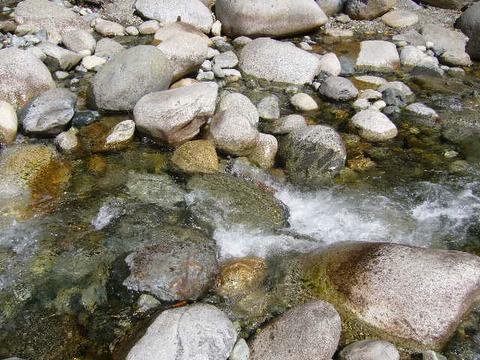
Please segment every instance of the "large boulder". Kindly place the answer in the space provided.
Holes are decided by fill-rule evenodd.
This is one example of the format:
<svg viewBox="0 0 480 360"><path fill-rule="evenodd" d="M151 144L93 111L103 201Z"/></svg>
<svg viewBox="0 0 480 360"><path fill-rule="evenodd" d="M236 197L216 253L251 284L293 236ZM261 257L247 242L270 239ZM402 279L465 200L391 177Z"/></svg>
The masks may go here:
<svg viewBox="0 0 480 360"><path fill-rule="evenodd" d="M145 334L134 346L129 352L126 358L128 360L163 360L167 359L188 360L226 360L235 345L237 334L234 326L225 314L212 305L204 304L196 304L162 312L148 328Z"/></svg>
<svg viewBox="0 0 480 360"><path fill-rule="evenodd" d="M321 301L314 301L292 308L264 328L251 342L251 360L274 360L279 359L302 360L306 359L325 360L330 360L336 351L340 339L341 329L341 320L339 315L335 309L331 304Z"/></svg>
<svg viewBox="0 0 480 360"><path fill-rule="evenodd" d="M396 5L396 0L346 0L346 13L352 18L358 20L370 20L378 17L384 14Z"/></svg>
<svg viewBox="0 0 480 360"><path fill-rule="evenodd" d="M130 275L125 279L124 284L128 289L140 292L147 292L164 301L170 301L195 300L206 292L216 276L218 268L216 256L216 248L214 240L204 235L198 231L186 229L164 228L157 233L161 240L160 244L147 247L128 255L125 260L130 269Z"/></svg>
<svg viewBox="0 0 480 360"><path fill-rule="evenodd" d="M45 92L36 98L25 107L21 114L20 121L25 132L30 134L45 135L56 135L63 131L64 129L74 116L77 96L68 90L63 88L57 88Z"/></svg>
<svg viewBox="0 0 480 360"><path fill-rule="evenodd" d="M226 34L233 37L242 35L249 36L284 36L299 33L303 33L314 30L326 23L328 19L320 7L316 4L314 0L297 0L293 2L289 0L264 0L260 2L255 0L217 0L215 6L215 12L217 17L222 23L222 31Z"/></svg>
<svg viewBox="0 0 480 360"><path fill-rule="evenodd" d="M301 85L312 82L315 77L320 71L320 59L315 55L301 49L291 43L278 41L268 38L260 38L252 41L245 46L240 53L239 62L241 70L247 74L255 77L271 81L296 84Z"/></svg>
<svg viewBox="0 0 480 360"><path fill-rule="evenodd" d="M158 30L154 36L154 43L159 45L156 47L161 50L167 57L170 61L174 69L174 80L181 78L190 73L198 69L203 62L208 58L209 38L204 34L191 25L181 22L177 22L165 26Z"/></svg>
<svg viewBox="0 0 480 360"><path fill-rule="evenodd" d="M135 105L143 96L152 92L167 89L172 79L173 73L172 67L167 57L158 49L152 46L144 45L136 46L117 54L114 59L102 66L93 79L89 90L88 99L91 106L103 111L131 111Z"/></svg>
<svg viewBox="0 0 480 360"><path fill-rule="evenodd" d="M338 133L333 129L329 127L321 125L314 125L300 128L292 132L284 139L280 143L280 149L279 153L285 162L285 166L291 182L309 187L320 185L343 169L346 159L346 150L343 141Z"/></svg>
<svg viewBox="0 0 480 360"><path fill-rule="evenodd" d="M461 29L463 33L469 37L466 49L467 52L473 59L480 60L480 3L478 2L468 8L461 16L457 21L456 26Z"/></svg>
<svg viewBox="0 0 480 360"><path fill-rule="evenodd" d="M249 155L257 144L259 136L259 132L256 128L259 120L259 115L256 108L247 97L239 93L232 93L223 97L220 103L216 114L209 128L208 136L212 141L217 149L229 154L238 156Z"/></svg>
<svg viewBox="0 0 480 360"><path fill-rule="evenodd" d="M17 23L30 26L34 32L44 29L46 30L50 40L56 43L60 42L64 33L70 31L79 29L90 30L90 24L86 19L73 11L55 2L46 0L26 0L19 3L15 9L15 19Z"/></svg>
<svg viewBox="0 0 480 360"><path fill-rule="evenodd" d="M209 33L213 23L213 18L209 9L199 0L137 0L135 4L136 8L145 18L157 20L162 24L177 22L179 18L183 22L193 25L204 33Z"/></svg>
<svg viewBox="0 0 480 360"><path fill-rule="evenodd" d="M404 348L415 350L441 348L453 333L465 314L480 297L480 258L464 252L431 249L388 243L345 243L336 245L317 255L310 256L306 262L305 279L319 298L333 303L344 319L344 338L347 343L355 340L367 338L389 340Z"/></svg>
<svg viewBox="0 0 480 360"><path fill-rule="evenodd" d="M24 105L43 92L55 87L55 83L47 67L35 56L31 52L12 48L8 48L0 50L0 100L8 102L17 110L21 110Z"/></svg>
<svg viewBox="0 0 480 360"><path fill-rule="evenodd" d="M218 84L211 82L205 82L179 88L157 92L153 92L141 98L136 105L134 109L134 117L138 130L147 134L153 138L167 143L173 145L177 145L193 138L198 134L201 126L214 114L218 90Z"/></svg>

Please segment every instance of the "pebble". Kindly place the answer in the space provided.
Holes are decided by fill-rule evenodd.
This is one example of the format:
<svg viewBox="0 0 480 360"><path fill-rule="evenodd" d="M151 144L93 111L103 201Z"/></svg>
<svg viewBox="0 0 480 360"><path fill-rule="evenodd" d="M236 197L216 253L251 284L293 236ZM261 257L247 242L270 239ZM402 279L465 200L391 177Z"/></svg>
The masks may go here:
<svg viewBox="0 0 480 360"><path fill-rule="evenodd" d="M365 90L361 90L358 97L360 99L375 100L382 99L382 93L378 91L371 89L367 89Z"/></svg>
<svg viewBox="0 0 480 360"><path fill-rule="evenodd" d="M56 71L55 73L55 77L59 80L63 80L69 77L69 73L68 72L60 71Z"/></svg>
<svg viewBox="0 0 480 360"><path fill-rule="evenodd" d="M241 72L235 69L223 69L225 76L228 80L230 82L232 82L240 80L242 77Z"/></svg>
<svg viewBox="0 0 480 360"><path fill-rule="evenodd" d="M125 31L128 35L135 36L139 35L139 30L134 26L129 26L125 28Z"/></svg>
<svg viewBox="0 0 480 360"><path fill-rule="evenodd" d="M352 105L355 110L359 111L368 109L371 105L369 101L368 100L363 98L360 98L356 100Z"/></svg>
<svg viewBox="0 0 480 360"><path fill-rule="evenodd" d="M371 107L375 110L380 111L384 109L387 105L385 101L381 100L377 100L377 101L373 103Z"/></svg>
<svg viewBox="0 0 480 360"><path fill-rule="evenodd" d="M320 57L319 71L335 76L337 76L341 74L342 68L341 64L336 54L334 53L328 53Z"/></svg>
<svg viewBox="0 0 480 360"><path fill-rule="evenodd" d="M18 122L17 115L15 110L12 105L4 101L0 101L0 143L5 144L11 143L15 140L17 132Z"/></svg>
<svg viewBox="0 0 480 360"><path fill-rule="evenodd" d="M345 78L337 76L331 76L324 81L320 87L319 92L324 96L331 99L338 101L348 101L354 99L358 96L358 91L351 81Z"/></svg>
<svg viewBox="0 0 480 360"><path fill-rule="evenodd" d="M205 60L201 65L201 69L204 71L211 71L212 69L212 62L209 60Z"/></svg>
<svg viewBox="0 0 480 360"><path fill-rule="evenodd" d="M215 75L213 71L199 71L198 76L197 74L196 80L201 81L211 81L215 80Z"/></svg>
<svg viewBox="0 0 480 360"><path fill-rule="evenodd" d="M247 44L252 41L252 39L246 36L242 36L235 38L233 41L233 45L236 47L242 47L246 45Z"/></svg>
<svg viewBox="0 0 480 360"><path fill-rule="evenodd" d="M378 87L387 83L389 82L385 79L380 77L368 75L362 75L360 76L356 76L354 79L360 82L376 86L377 87Z"/></svg>
<svg viewBox="0 0 480 360"><path fill-rule="evenodd" d="M290 98L290 102L295 108L296 109L300 111L311 111L316 110L318 109L318 105L314 99L309 95L304 93L298 93Z"/></svg>
<svg viewBox="0 0 480 360"><path fill-rule="evenodd" d="M222 25L220 21L218 20L216 20L213 24L211 30L211 34L214 36L221 36Z"/></svg>
<svg viewBox="0 0 480 360"><path fill-rule="evenodd" d="M353 30L345 29L330 28L324 31L327 36L330 36L336 38L349 38L354 36Z"/></svg>
<svg viewBox="0 0 480 360"><path fill-rule="evenodd" d="M277 120L263 124L262 129L264 132L276 135L283 135L288 134L296 130L307 126L307 123L304 117L300 115L293 114L291 115L285 116Z"/></svg>
<svg viewBox="0 0 480 360"><path fill-rule="evenodd" d="M60 152L64 153L71 153L78 148L79 143L77 135L78 131L74 128L72 128L67 131L62 132L56 136L54 142Z"/></svg>
<svg viewBox="0 0 480 360"><path fill-rule="evenodd" d="M309 51L313 50L312 46L306 42L300 42L298 45L302 50Z"/></svg>
<svg viewBox="0 0 480 360"><path fill-rule="evenodd" d="M226 68L233 68L237 66L239 61L237 55L232 51L228 51L216 55L213 59L213 63L223 69Z"/></svg>
<svg viewBox="0 0 480 360"><path fill-rule="evenodd" d="M407 111L419 116L433 118L437 118L439 117L435 110L434 110L422 103L413 103L409 105L406 108Z"/></svg>
<svg viewBox="0 0 480 360"><path fill-rule="evenodd" d="M268 169L272 168L275 162L275 158L278 150L278 142L274 135L260 133L256 145L248 156L249 160L256 165L263 169Z"/></svg>
<svg viewBox="0 0 480 360"><path fill-rule="evenodd" d="M400 355L398 351L392 343L386 341L372 340L364 340L355 342L347 346L340 352L339 356L339 360L400 360Z"/></svg>
<svg viewBox="0 0 480 360"><path fill-rule="evenodd" d="M135 131L135 122L132 120L126 120L117 124L113 129L106 139L106 145L113 145L113 146L127 142L132 139Z"/></svg>

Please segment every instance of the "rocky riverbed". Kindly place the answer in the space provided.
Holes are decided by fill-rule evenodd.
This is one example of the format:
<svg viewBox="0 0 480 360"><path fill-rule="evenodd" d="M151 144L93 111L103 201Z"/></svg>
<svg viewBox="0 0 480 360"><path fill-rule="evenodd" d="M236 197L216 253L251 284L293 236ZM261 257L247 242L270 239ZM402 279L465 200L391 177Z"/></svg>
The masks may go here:
<svg viewBox="0 0 480 360"><path fill-rule="evenodd" d="M398 360L469 360L480 359L480 73L480 3L467 0L272 0L26 0L19 2L1 1L0 23L0 359L256 360L281 359Z"/></svg>

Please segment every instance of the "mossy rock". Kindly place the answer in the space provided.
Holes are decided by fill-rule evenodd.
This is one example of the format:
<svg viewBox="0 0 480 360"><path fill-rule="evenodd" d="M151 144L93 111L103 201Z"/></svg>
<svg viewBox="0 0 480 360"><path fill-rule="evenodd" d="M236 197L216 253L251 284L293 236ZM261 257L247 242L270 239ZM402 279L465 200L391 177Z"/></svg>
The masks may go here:
<svg viewBox="0 0 480 360"><path fill-rule="evenodd" d="M214 173L218 171L219 167L219 160L215 148L211 142L207 140L196 140L194 141L190 141L185 143L176 149L171 160L175 167L186 174L203 173Z"/></svg>

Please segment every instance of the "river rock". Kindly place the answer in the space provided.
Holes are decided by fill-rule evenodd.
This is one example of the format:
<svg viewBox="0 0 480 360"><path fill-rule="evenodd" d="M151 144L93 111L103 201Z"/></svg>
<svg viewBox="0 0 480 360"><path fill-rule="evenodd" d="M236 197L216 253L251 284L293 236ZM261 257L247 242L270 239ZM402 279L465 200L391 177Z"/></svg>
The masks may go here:
<svg viewBox="0 0 480 360"><path fill-rule="evenodd" d="M356 69L361 70L384 72L390 72L399 68L400 64L400 59L395 45L391 42L379 40L370 40L366 41L361 41L360 52L356 61Z"/></svg>
<svg viewBox="0 0 480 360"><path fill-rule="evenodd" d="M431 42L433 45L433 49L435 53L440 54L443 61L450 65L466 66L471 65L471 60L465 50L468 37L460 32L449 29L441 25L433 24L427 24L422 27L421 32L426 42Z"/></svg>
<svg viewBox="0 0 480 360"><path fill-rule="evenodd" d="M261 168L265 169L269 169L273 167L278 148L278 141L273 135L265 134L260 133L256 145L248 156L250 161L255 164Z"/></svg>
<svg viewBox="0 0 480 360"><path fill-rule="evenodd" d="M69 31L64 33L62 37L62 41L66 48L74 52L89 51L91 55L94 53L96 45L96 41L91 32L81 29L77 29L79 30L75 30Z"/></svg>
<svg viewBox="0 0 480 360"><path fill-rule="evenodd" d="M125 120L115 125L110 133L105 140L105 147L114 149L125 144L130 142L134 136L135 128L135 124L133 120Z"/></svg>
<svg viewBox="0 0 480 360"><path fill-rule="evenodd" d="M0 49L0 100L10 103L16 110L20 110L25 104L38 95L45 91L55 87L55 83L47 67L36 57L31 52L14 48Z"/></svg>
<svg viewBox="0 0 480 360"><path fill-rule="evenodd" d="M199 231L187 229L179 230L167 227L163 233L158 234L161 243L137 251L127 256L125 260L130 269L130 274L123 283L129 290L140 292L147 292L164 301L170 301L195 300L206 292L214 280L218 269L216 257L216 249L214 240L205 236Z"/></svg>
<svg viewBox="0 0 480 360"><path fill-rule="evenodd" d="M331 75L336 76L340 75L342 70L340 61L336 55L336 54L332 53L328 53L320 57L320 63L319 68L320 72L323 72Z"/></svg>
<svg viewBox="0 0 480 360"><path fill-rule="evenodd" d="M453 9L460 10L472 2L472 0L422 0L421 2L432 6L437 7L448 9Z"/></svg>
<svg viewBox="0 0 480 360"><path fill-rule="evenodd" d="M105 58L94 55L90 56L87 56L83 57L81 64L86 70L91 71L89 70L97 71L103 65L108 61Z"/></svg>
<svg viewBox="0 0 480 360"><path fill-rule="evenodd" d="M250 75L259 78L271 81L289 83L301 85L307 83L311 83L320 70L319 67L320 61L317 56L306 51L300 49L290 43L282 42L267 38L260 38L252 41L243 47L240 53L239 62L241 70Z"/></svg>
<svg viewBox="0 0 480 360"><path fill-rule="evenodd" d="M67 131L62 132L56 136L54 142L58 150L63 153L69 154L73 152L78 149L79 143L77 135L78 130L77 132L73 127Z"/></svg>
<svg viewBox="0 0 480 360"><path fill-rule="evenodd" d="M412 103L405 108L406 111L417 116L431 118L435 119L439 117L436 111L422 103Z"/></svg>
<svg viewBox="0 0 480 360"><path fill-rule="evenodd" d="M351 81L345 78L337 76L331 76L324 81L321 85L319 89L320 94L330 99L337 101L348 101L354 99L358 96L358 91Z"/></svg>
<svg viewBox="0 0 480 360"><path fill-rule="evenodd" d="M370 20L378 17L384 14L396 5L396 0L346 0L346 13L352 18L358 20Z"/></svg>
<svg viewBox="0 0 480 360"><path fill-rule="evenodd" d="M316 2L327 16L330 16L335 15L343 11L343 9L345 4L345 0L316 0Z"/></svg>
<svg viewBox="0 0 480 360"><path fill-rule="evenodd" d="M142 24L142 19L135 14L135 4L136 0L100 0L102 3L101 13L102 17L106 19L120 24L126 27L131 26L136 26Z"/></svg>
<svg viewBox="0 0 480 360"><path fill-rule="evenodd" d="M121 36L125 35L125 28L120 24L109 20L105 20L98 17L95 21L95 31L104 36L112 37L117 36Z"/></svg>
<svg viewBox="0 0 480 360"><path fill-rule="evenodd" d="M28 104L23 110L20 117L20 121L25 132L29 134L44 135L56 135L63 131L63 130L72 119L74 115L77 100L77 96L68 90L63 88L58 88L44 92Z"/></svg>
<svg viewBox="0 0 480 360"><path fill-rule="evenodd" d="M160 24L155 20L150 20L142 23L138 28L140 34L144 35L155 34L160 28Z"/></svg>
<svg viewBox="0 0 480 360"><path fill-rule="evenodd" d="M415 46L408 45L402 48L400 54L400 60L401 64L405 69L410 70L416 67L425 68L436 69L440 70L439 67L439 63L437 58L428 55L419 49Z"/></svg>
<svg viewBox="0 0 480 360"><path fill-rule="evenodd" d="M258 229L278 229L287 226L288 214L286 207L269 192L252 182L231 175L218 173L212 174L196 175L189 180L187 184L189 203L189 209L200 224L208 228L217 228L223 220L229 225L236 224Z"/></svg>
<svg viewBox="0 0 480 360"><path fill-rule="evenodd" d="M97 56L109 59L113 58L114 56L125 49L124 46L112 39L108 38L103 38L96 43L95 55Z"/></svg>
<svg viewBox="0 0 480 360"><path fill-rule="evenodd" d="M369 141L384 141L396 137L398 133L396 126L381 112L374 110L364 110L353 116L351 120L351 124L358 129L359 135Z"/></svg>
<svg viewBox="0 0 480 360"><path fill-rule="evenodd" d="M480 59L480 3L474 3L462 14L455 24L463 33L469 37L466 47L466 51L473 59L478 60Z"/></svg>
<svg viewBox="0 0 480 360"><path fill-rule="evenodd" d="M258 113L261 119L268 120L274 120L280 118L280 105L279 98L275 95L270 95L263 98L257 105Z"/></svg>
<svg viewBox="0 0 480 360"><path fill-rule="evenodd" d="M294 307L269 324L258 334L254 338L250 343L252 360L267 360L282 359L301 360L308 359L329 360L333 357L340 339L341 329L341 320L339 315L335 309L331 304L321 301L315 301Z"/></svg>
<svg viewBox="0 0 480 360"><path fill-rule="evenodd" d="M215 148L211 142L206 140L196 140L194 141L189 141L183 144L176 149L171 159L176 168L187 174L200 173L214 173L218 171L219 167L219 160Z"/></svg>
<svg viewBox="0 0 480 360"><path fill-rule="evenodd" d="M198 69L203 62L208 58L209 38L204 34L191 25L185 23L177 22L163 27L154 34L154 44L160 44L156 47L166 55L174 69L174 81Z"/></svg>
<svg viewBox="0 0 480 360"><path fill-rule="evenodd" d="M144 45L139 45L124 51L116 55L114 59L102 66L93 79L88 93L89 103L97 109L107 111L131 111L139 100L146 94L168 88L172 79L173 74L173 70L167 57L158 49L152 46Z"/></svg>
<svg viewBox="0 0 480 360"><path fill-rule="evenodd" d="M222 22L222 29L225 34L232 37L243 35L248 36L270 36L275 37L308 32L316 29L325 24L329 20L314 0L298 0L294 3L288 0L265 0L261 2L250 0L237 1L233 0L217 0L215 6L215 11L217 18Z"/></svg>
<svg viewBox="0 0 480 360"><path fill-rule="evenodd" d="M18 24L30 26L35 32L44 29L47 31L49 41L56 43L60 42L64 33L74 30L82 29L87 31L90 30L90 23L83 17L69 9L52 1L44 0L26 0L19 3L15 9L15 19Z"/></svg>
<svg viewBox="0 0 480 360"><path fill-rule="evenodd" d="M262 131L270 134L277 135L283 135L288 134L293 131L307 126L307 123L304 117L300 115L292 114L294 115L288 115L274 121L262 124Z"/></svg>
<svg viewBox="0 0 480 360"><path fill-rule="evenodd" d="M201 126L206 123L209 117L213 116L215 110L218 91L218 84L211 82L204 82L185 87L151 93L141 98L136 105L134 109L134 118L137 126L140 131L145 133L157 140L163 141L172 145L178 145L196 136L199 132Z"/></svg>
<svg viewBox="0 0 480 360"><path fill-rule="evenodd" d="M250 358L250 350L247 343L244 339L239 339L235 345L229 357L229 360L249 360Z"/></svg>
<svg viewBox="0 0 480 360"><path fill-rule="evenodd" d="M206 304L197 304L168 310L161 313L148 328L146 333L129 352L126 358L128 360L162 360L166 359L189 360L226 360L231 352L237 338L235 327L225 314L212 305Z"/></svg>
<svg viewBox="0 0 480 360"><path fill-rule="evenodd" d="M379 359L390 360L400 360L400 356L398 351L393 344L386 341L372 340L363 340L351 344L344 348L340 353L340 360L375 360Z"/></svg>
<svg viewBox="0 0 480 360"><path fill-rule="evenodd" d="M388 243L372 243L358 242L335 245L318 255L313 255L307 263L306 281L312 281L313 290L319 298L332 302L343 316L350 331L349 338L369 338L371 331L400 346L415 350L427 348L436 349L441 348L455 330L465 314L478 299L480 278L480 257L457 251L440 250ZM360 333L355 333L354 326L350 321L354 318L359 320L366 326L361 326Z"/></svg>
<svg viewBox="0 0 480 360"><path fill-rule="evenodd" d="M344 167L346 159L346 151L345 146L339 134L333 129L329 127L321 125L314 125L301 128L290 133L284 140L280 142L280 149L279 153L285 162L285 166L288 172L289 179L294 183L312 187L323 184L326 180L339 172Z"/></svg>
<svg viewBox="0 0 480 360"><path fill-rule="evenodd" d="M16 137L18 124L17 115L15 109L8 103L4 101L0 101L0 144L8 144L14 141Z"/></svg>
<svg viewBox="0 0 480 360"><path fill-rule="evenodd" d="M304 93L299 93L297 94L296 94L290 98L290 102L294 107L296 109L300 111L313 111L318 109L318 105L314 99L309 95Z"/></svg>
<svg viewBox="0 0 480 360"><path fill-rule="evenodd" d="M381 19L387 25L394 28L401 28L411 26L415 24L419 21L418 15L413 12L406 10L393 10L383 15Z"/></svg>
<svg viewBox="0 0 480 360"><path fill-rule="evenodd" d="M238 58L236 54L232 51L228 51L219 54L214 57L213 62L216 65L223 69L226 68L233 68L237 66L238 64Z"/></svg>
<svg viewBox="0 0 480 360"><path fill-rule="evenodd" d="M136 9L145 17L149 19L153 19L159 21L161 24L165 24L177 22L179 18L183 22L192 25L205 33L209 33L213 23L213 18L209 9L199 0L137 0L135 4Z"/></svg>
<svg viewBox="0 0 480 360"><path fill-rule="evenodd" d="M56 70L69 70L75 67L82 59L81 55L75 52L65 49L61 47L48 42L44 42L37 47L46 55L45 63L53 69Z"/></svg>

